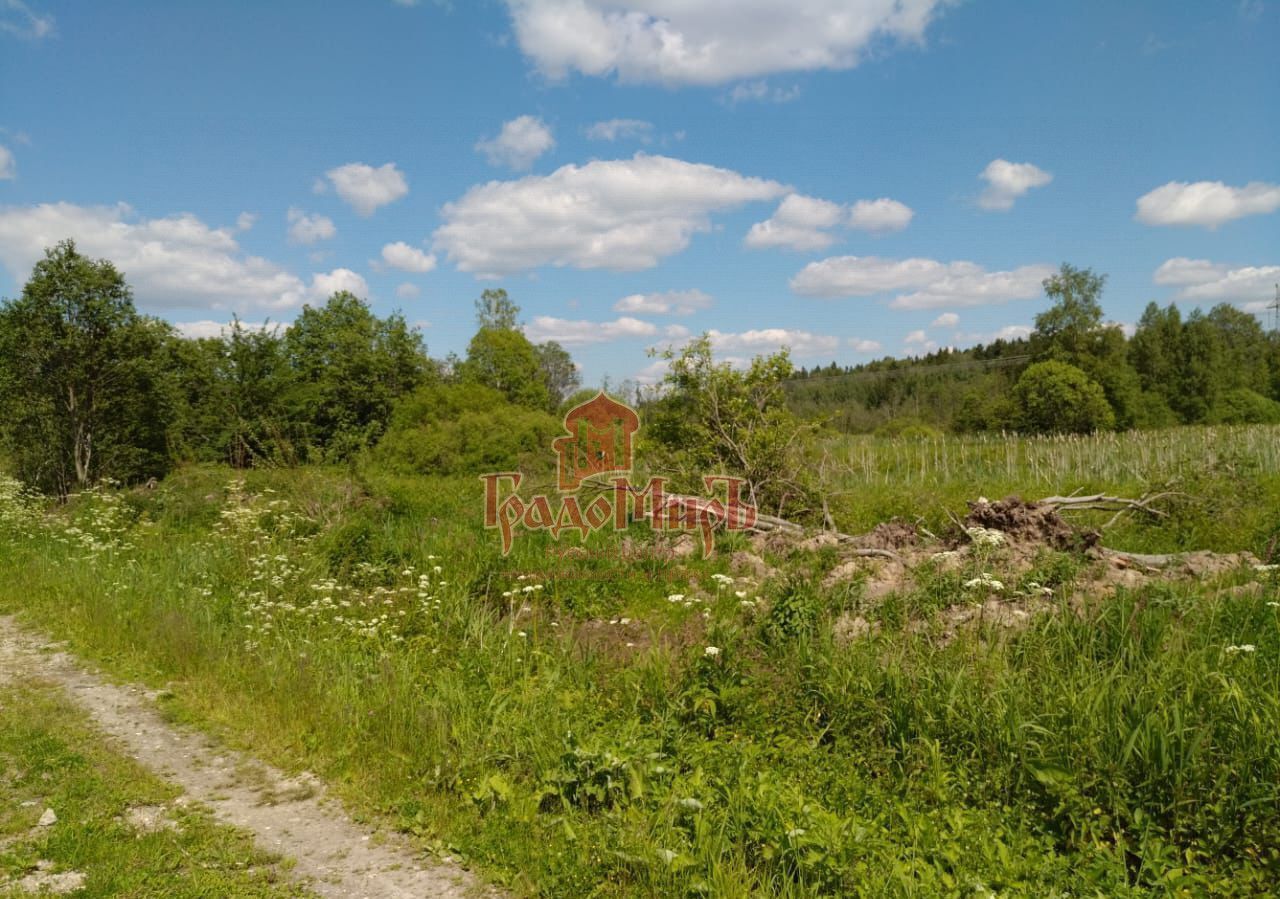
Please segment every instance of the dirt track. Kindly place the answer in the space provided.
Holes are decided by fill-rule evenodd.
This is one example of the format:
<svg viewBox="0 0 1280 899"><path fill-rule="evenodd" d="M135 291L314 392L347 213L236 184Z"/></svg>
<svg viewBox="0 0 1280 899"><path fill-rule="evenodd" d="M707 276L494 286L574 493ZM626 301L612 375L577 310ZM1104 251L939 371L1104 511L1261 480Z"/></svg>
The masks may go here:
<svg viewBox="0 0 1280 899"><path fill-rule="evenodd" d="M336 801L326 799L322 785L312 777L288 778L280 771L243 754L218 748L204 735L166 723L155 706L155 694L138 686L112 684L93 674L65 652L22 627L11 616L0 616L0 683L23 677L56 684L91 715L97 726L144 766L185 790L187 798L207 806L218 820L251 832L259 846L293 860L292 875L319 896L372 899L413 899L491 895L470 874L456 866L430 863L399 840L378 836L354 823Z"/></svg>

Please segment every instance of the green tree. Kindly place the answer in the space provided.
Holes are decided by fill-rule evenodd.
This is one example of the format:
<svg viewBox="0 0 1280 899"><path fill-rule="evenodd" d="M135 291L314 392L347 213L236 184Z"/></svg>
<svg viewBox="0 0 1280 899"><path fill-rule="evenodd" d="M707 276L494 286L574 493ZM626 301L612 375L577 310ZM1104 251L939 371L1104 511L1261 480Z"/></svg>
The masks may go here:
<svg viewBox="0 0 1280 899"><path fill-rule="evenodd" d="M340 459L373 444L385 429L395 401L423 384L436 373L420 337L397 312L382 320L373 314L365 301L344 290L333 295L322 308L306 306L284 334L284 345L293 383L291 416L307 427L311 441L323 458Z"/></svg>
<svg viewBox="0 0 1280 899"><path fill-rule="evenodd" d="M1103 325L1103 312L1100 299L1107 277L1063 262L1058 272L1043 281L1044 292L1053 302L1050 308L1037 315L1031 339L1032 350L1039 359L1065 362L1082 370L1101 386L1119 427L1129 428L1137 421L1141 391L1140 379L1129 363L1127 340L1118 325Z"/></svg>
<svg viewBox="0 0 1280 899"><path fill-rule="evenodd" d="M1092 354L1094 336L1102 325L1103 312L1099 300L1107 276L1095 274L1091 269L1080 269L1063 262L1058 272L1043 281L1043 287L1047 296L1054 301L1052 306L1035 317L1035 329L1031 338L1033 351L1038 355L1070 362L1075 365L1084 356Z"/></svg>
<svg viewBox="0 0 1280 899"><path fill-rule="evenodd" d="M279 327L246 327L236 317L219 338L175 339L169 349L180 395L179 414L172 429L175 451L186 458L223 462L239 468L268 464L296 464L299 460L299 446L310 430L295 415L295 382Z"/></svg>
<svg viewBox="0 0 1280 899"><path fill-rule="evenodd" d="M1113 428L1115 417L1101 386L1080 369L1067 363L1051 360L1030 365L1014 386L1013 397L1018 410L1018 422L1021 430L1031 433L1086 433Z"/></svg>
<svg viewBox="0 0 1280 899"><path fill-rule="evenodd" d="M519 329L519 307L509 297L505 289L485 289L475 304L478 324L481 329L515 330Z"/></svg>
<svg viewBox="0 0 1280 899"><path fill-rule="evenodd" d="M688 343L681 351L667 350L661 356L670 363L664 380L667 390L646 415L647 437L660 447L687 484L697 485L703 475L720 473L743 477L753 503L781 510L789 504L810 499L812 487L804 476L803 451L814 427L799 420L787 405L783 384L794 372L787 350L755 358L745 370L715 360L709 336L704 335Z"/></svg>
<svg viewBox="0 0 1280 899"><path fill-rule="evenodd" d="M166 324L138 315L123 275L107 260L92 260L80 254L68 239L51 248L37 264L19 299L0 305L0 406L3 412L3 439L20 478L41 489L63 495L107 477L125 481L160 475L167 467L166 429L172 401L166 374L157 362L170 330Z"/></svg>
<svg viewBox="0 0 1280 899"><path fill-rule="evenodd" d="M548 341L535 346L543 380L549 393L551 408L555 409L581 385L580 373L570 354L557 341Z"/></svg>
<svg viewBox="0 0 1280 899"><path fill-rule="evenodd" d="M482 385L497 391L513 404L532 409L547 409L551 407L551 395L544 379L540 356L536 348L520 331L512 329L481 327L469 343L466 357L457 367L457 375L462 382Z"/></svg>

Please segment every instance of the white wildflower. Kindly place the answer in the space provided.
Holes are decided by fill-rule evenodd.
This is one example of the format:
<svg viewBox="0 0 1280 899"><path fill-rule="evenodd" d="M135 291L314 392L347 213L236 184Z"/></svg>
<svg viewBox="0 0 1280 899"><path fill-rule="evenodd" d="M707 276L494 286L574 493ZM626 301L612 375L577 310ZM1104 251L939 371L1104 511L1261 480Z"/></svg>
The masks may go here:
<svg viewBox="0 0 1280 899"><path fill-rule="evenodd" d="M1005 534L998 530L975 526L966 528L966 533L975 545L980 546L994 547L1003 545L1007 539Z"/></svg>
<svg viewBox="0 0 1280 899"><path fill-rule="evenodd" d="M980 577L974 578L965 582L963 586L968 589L984 588L995 591L1002 591L1004 587L1003 583L993 577L989 574L984 572Z"/></svg>

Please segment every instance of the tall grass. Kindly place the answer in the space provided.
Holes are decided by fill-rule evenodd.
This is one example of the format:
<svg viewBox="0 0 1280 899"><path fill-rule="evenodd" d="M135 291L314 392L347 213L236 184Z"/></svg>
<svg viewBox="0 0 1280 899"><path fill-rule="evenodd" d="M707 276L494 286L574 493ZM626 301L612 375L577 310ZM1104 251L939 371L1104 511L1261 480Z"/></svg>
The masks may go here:
<svg viewBox="0 0 1280 899"><path fill-rule="evenodd" d="M1019 485L1023 488L1053 489L1085 483L1131 483L1188 476L1223 461L1247 460L1258 472L1271 475L1280 474L1280 426L1222 426L1102 433L1092 435L1024 436L988 434L957 436L903 438L848 436L828 439L824 446L842 473L841 484L849 487L909 484L943 484L959 480Z"/></svg>
<svg viewBox="0 0 1280 899"><path fill-rule="evenodd" d="M1074 610L1065 603L1080 559L1063 566L1056 613L1017 633L979 627L939 640L935 610L963 599L953 575L920 584L917 596L889 598L879 633L845 646L834 642L831 623L858 593L817 587L826 556L773 559L788 575L771 586L724 580L726 561L622 561L620 538L602 535L592 547L606 554L553 571L544 538L524 542L505 560L479 525L479 482L323 471L251 472L242 486L218 469L188 469L151 492L87 495L63 510L38 509L16 492L0 488L0 608L19 611L117 672L168 687L172 714L192 719L287 766L317 769L363 811L383 815L439 853L459 854L520 893L673 896L1266 895L1280 876L1280 602L1272 576L1245 570L1220 583L1153 587ZM842 525L927 499L951 507L993 484L1023 491L1154 482L1171 472L1218 504L1181 507L1174 522L1134 523L1133 540L1260 539L1276 477L1275 429L1258 428L1053 441L837 442L846 460L869 460L847 472ZM639 527L625 537L642 547L652 537ZM1195 453L1216 458L1207 477Z"/></svg>

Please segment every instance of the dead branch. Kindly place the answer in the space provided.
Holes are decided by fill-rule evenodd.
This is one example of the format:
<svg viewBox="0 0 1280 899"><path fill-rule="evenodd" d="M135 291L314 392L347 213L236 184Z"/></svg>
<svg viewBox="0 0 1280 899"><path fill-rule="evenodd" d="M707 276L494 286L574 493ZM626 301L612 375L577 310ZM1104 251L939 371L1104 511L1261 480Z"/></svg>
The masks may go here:
<svg viewBox="0 0 1280 899"><path fill-rule="evenodd" d="M1185 557L1186 553L1156 554L1149 554L1133 553L1115 550L1104 547L1099 547L1100 554L1106 558L1116 559L1150 568L1164 568L1177 563Z"/></svg>
<svg viewBox="0 0 1280 899"><path fill-rule="evenodd" d="M1135 498L1120 497L1103 494L1058 496L1047 497L1038 501L1039 505L1048 507L1060 513L1079 511L1114 511L1113 516L1102 526L1104 530L1114 525L1123 515L1135 512L1142 512L1157 518L1167 517L1169 513L1152 505L1157 501L1171 497L1185 495L1175 492L1168 491Z"/></svg>

